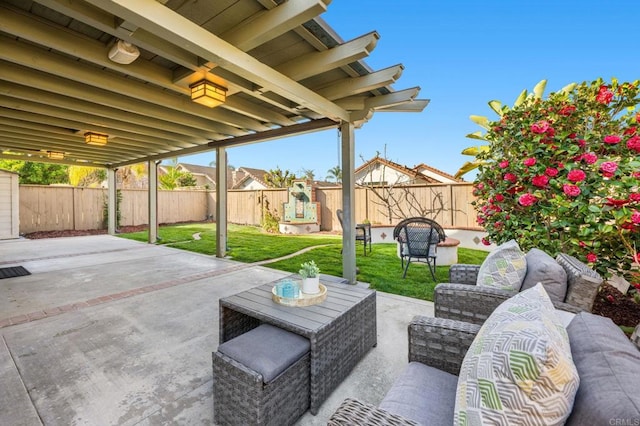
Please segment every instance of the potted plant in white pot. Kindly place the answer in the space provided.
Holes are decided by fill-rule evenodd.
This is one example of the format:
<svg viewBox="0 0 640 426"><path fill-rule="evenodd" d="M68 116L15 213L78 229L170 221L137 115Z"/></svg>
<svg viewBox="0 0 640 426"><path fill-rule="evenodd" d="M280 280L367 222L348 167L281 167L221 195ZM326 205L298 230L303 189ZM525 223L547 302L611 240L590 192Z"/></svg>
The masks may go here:
<svg viewBox="0 0 640 426"><path fill-rule="evenodd" d="M308 294L314 294L320 292L319 281L319 274L320 270L313 260L301 264L301 268L299 271L299 273L302 278L302 292Z"/></svg>

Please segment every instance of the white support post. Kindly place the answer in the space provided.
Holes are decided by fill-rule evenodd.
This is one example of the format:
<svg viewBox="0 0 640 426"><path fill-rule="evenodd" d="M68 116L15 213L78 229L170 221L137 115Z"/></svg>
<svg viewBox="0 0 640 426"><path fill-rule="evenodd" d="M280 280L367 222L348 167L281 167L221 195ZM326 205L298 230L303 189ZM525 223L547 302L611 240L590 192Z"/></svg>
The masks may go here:
<svg viewBox="0 0 640 426"><path fill-rule="evenodd" d="M356 284L356 263L355 234L355 178L354 174L355 166L355 142L354 127L353 123L342 122L340 127L341 135L342 175L342 198L343 220L343 249L342 253L343 269L343 277L348 280L350 284Z"/></svg>
<svg viewBox="0 0 640 426"><path fill-rule="evenodd" d="M219 146L216 150L216 257L222 258L226 256L227 238L227 157L225 148Z"/></svg>
<svg viewBox="0 0 640 426"><path fill-rule="evenodd" d="M157 167L156 161L147 161L148 175L148 242L151 244L156 244L158 237L158 214L157 216L158 200Z"/></svg>
<svg viewBox="0 0 640 426"><path fill-rule="evenodd" d="M116 177L116 173L117 169L109 168L107 170L108 198L107 210L108 216L107 226L108 228L108 234L115 235L116 231L116 204L117 196Z"/></svg>

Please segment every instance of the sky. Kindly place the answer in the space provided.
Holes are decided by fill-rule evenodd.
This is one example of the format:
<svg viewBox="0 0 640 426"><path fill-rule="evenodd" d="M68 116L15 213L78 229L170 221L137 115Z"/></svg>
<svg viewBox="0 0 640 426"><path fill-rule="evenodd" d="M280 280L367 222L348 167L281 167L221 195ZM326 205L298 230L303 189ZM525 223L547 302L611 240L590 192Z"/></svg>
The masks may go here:
<svg viewBox="0 0 640 426"><path fill-rule="evenodd" d="M639 30L640 0L519 0L460 1L408 0L333 0L322 17L346 42L375 30L381 35L376 47L364 61L374 72L401 63L406 69L393 87L395 91L420 86L419 99L429 99L431 103L420 113L377 113L355 133L356 168L379 152L388 159L410 167L424 163L453 175L470 158L460 153L465 148L476 144L465 135L482 129L469 120L470 114L497 118L486 103L495 99L511 106L523 89L530 91L540 80L547 79L546 93L557 91L569 83L616 78L620 81L633 81L640 78ZM337 130L326 131L227 149L228 163L236 167L249 167L269 170L277 167L301 175L307 170L313 170L316 179L323 180L329 169L339 164L339 139ZM208 165L215 160L215 151L179 158L179 162ZM464 176L465 180L473 180L473 173Z"/></svg>

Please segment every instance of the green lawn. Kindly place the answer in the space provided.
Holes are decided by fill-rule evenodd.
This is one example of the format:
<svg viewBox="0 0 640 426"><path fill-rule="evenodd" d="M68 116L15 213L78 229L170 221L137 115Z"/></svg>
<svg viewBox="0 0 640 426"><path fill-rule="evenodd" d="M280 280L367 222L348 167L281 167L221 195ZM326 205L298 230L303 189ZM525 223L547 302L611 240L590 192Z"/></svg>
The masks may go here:
<svg viewBox="0 0 640 426"><path fill-rule="evenodd" d="M342 274L341 235L307 235L303 236L270 234L265 233L259 228L250 226L228 225L228 255L235 260L247 263L282 257L312 246L322 246L285 260L269 263L268 267L290 272L297 272L301 263L314 259L323 273L338 276ZM433 301L433 290L435 285L425 264L414 263L410 266L406 278L402 279L402 269L400 259L396 256L396 244L376 244L367 256L362 255L362 246L358 243L356 260L358 271L357 280L370 283L372 288L385 292ZM160 244L214 256L216 250L215 231L215 224L207 223L165 226L159 228ZM458 248L459 263L481 264L488 253L483 251ZM436 272L437 282L447 282L449 266L438 266ZM119 236L140 241L147 241L147 231L120 235ZM198 233L201 239L196 241L192 236Z"/></svg>

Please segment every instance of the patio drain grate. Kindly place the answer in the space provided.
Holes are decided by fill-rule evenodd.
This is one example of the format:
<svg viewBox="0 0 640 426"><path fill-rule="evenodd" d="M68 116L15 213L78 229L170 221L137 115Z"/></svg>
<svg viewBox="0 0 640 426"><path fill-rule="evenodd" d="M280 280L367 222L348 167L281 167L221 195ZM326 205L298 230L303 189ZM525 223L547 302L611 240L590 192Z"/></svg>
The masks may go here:
<svg viewBox="0 0 640 426"><path fill-rule="evenodd" d="M31 274L28 270L21 266L16 266L18 267L10 267L0 268L0 279L16 277L29 275Z"/></svg>

